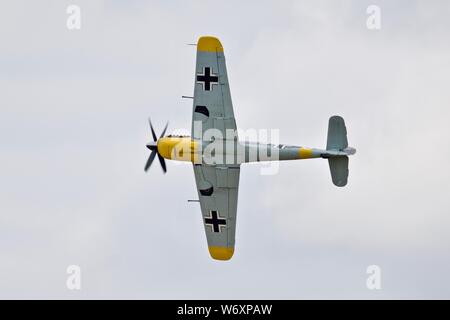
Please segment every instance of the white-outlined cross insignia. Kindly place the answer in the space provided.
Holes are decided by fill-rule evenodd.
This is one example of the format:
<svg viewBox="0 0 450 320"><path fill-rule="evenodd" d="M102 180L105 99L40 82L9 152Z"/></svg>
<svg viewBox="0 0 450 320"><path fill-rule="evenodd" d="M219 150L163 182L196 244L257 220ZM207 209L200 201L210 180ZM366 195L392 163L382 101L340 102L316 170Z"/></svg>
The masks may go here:
<svg viewBox="0 0 450 320"><path fill-rule="evenodd" d="M213 73L210 67L204 67L203 69L203 73L197 74L197 83L202 84L203 90L206 91L212 91L213 87L214 84L218 84L219 79L218 75Z"/></svg>
<svg viewBox="0 0 450 320"><path fill-rule="evenodd" d="M223 230L221 229L227 226L227 222L226 218L221 218L219 212L215 210L211 210L208 217L204 217L205 225L209 225L214 233L219 233Z"/></svg>

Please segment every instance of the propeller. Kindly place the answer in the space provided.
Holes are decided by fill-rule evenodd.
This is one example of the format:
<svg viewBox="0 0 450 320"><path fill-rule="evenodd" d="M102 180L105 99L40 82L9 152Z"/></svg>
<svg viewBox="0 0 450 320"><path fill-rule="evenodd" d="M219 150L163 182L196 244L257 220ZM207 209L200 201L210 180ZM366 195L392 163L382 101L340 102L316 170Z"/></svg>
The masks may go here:
<svg viewBox="0 0 450 320"><path fill-rule="evenodd" d="M157 156L163 171L165 173L167 172L167 168L165 163L165 159L158 153L157 142L158 138L157 137L154 129L151 122L150 117L149 119L149 123L153 139L153 142L148 143L146 146L151 152L144 169L146 173L147 172L155 158ZM165 135L168 125L168 121L164 129L159 138L161 138Z"/></svg>

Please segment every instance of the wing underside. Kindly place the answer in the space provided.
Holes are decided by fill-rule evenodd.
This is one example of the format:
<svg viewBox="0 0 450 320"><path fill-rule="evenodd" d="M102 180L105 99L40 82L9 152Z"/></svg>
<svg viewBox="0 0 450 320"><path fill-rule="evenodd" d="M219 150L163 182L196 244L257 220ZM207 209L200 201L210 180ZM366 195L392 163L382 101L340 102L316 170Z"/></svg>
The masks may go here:
<svg viewBox="0 0 450 320"><path fill-rule="evenodd" d="M216 140L227 140L227 132L234 132L233 142L237 140L236 125L231 98L224 54L222 45L216 37L202 37L198 40L197 47L196 69L194 95L192 123L192 138L198 141L200 146ZM219 260L229 260L234 253L239 176L240 170L239 165L233 164L218 164L210 165L205 163L202 158L201 163L194 164L195 177L202 215L209 251L213 258ZM215 138L205 132L213 128ZM221 137L217 137L217 133L221 134Z"/></svg>
<svg viewBox="0 0 450 320"><path fill-rule="evenodd" d="M232 256L234 252L238 193L239 175L240 171L240 167L223 167L203 165L194 165L194 171L197 188L208 246L209 252L214 259L221 260L229 260Z"/></svg>
<svg viewBox="0 0 450 320"><path fill-rule="evenodd" d="M231 97L226 66L225 58L222 45L218 39L213 37L201 37L198 42L197 47L196 69L194 95L192 126L192 138L201 140L208 129L217 129L225 136L227 129L231 129L236 130L236 126Z"/></svg>

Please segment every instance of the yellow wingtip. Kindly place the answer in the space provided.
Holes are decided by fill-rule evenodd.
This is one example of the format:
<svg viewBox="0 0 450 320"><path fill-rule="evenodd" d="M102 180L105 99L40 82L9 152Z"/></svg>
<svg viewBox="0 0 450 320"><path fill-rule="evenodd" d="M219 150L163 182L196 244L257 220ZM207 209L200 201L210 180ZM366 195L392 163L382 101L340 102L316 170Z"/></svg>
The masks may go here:
<svg viewBox="0 0 450 320"><path fill-rule="evenodd" d="M230 260L234 253L234 248L230 247L221 247L209 246L208 248L211 256L213 259L225 261L228 260Z"/></svg>
<svg viewBox="0 0 450 320"><path fill-rule="evenodd" d="M223 52L223 48L221 43L219 39L215 37L211 36L203 36L199 38L197 45L197 51L214 52Z"/></svg>

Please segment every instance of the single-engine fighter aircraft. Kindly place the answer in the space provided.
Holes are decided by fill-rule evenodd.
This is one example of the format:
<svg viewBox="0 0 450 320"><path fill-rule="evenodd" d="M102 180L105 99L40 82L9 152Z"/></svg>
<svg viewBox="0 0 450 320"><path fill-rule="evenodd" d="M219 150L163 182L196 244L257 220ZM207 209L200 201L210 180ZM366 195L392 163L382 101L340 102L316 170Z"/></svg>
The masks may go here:
<svg viewBox="0 0 450 320"><path fill-rule="evenodd" d="M247 162L290 160L317 158L328 159L332 182L341 188L347 184L348 172L348 156L356 152L355 148L348 147L346 127L343 118L335 115L329 119L326 149L305 148L300 146L265 144L238 140L237 132L225 62L224 52L221 42L215 37L205 36L198 39L197 48L196 69L192 119L192 137L171 135L165 136L167 125L158 139L150 121L150 126L153 139L147 146L151 153L145 166L146 172L157 155L164 172L166 172L165 159L192 162L205 231L210 255L216 260L229 260L233 255L234 251L240 165Z"/></svg>

